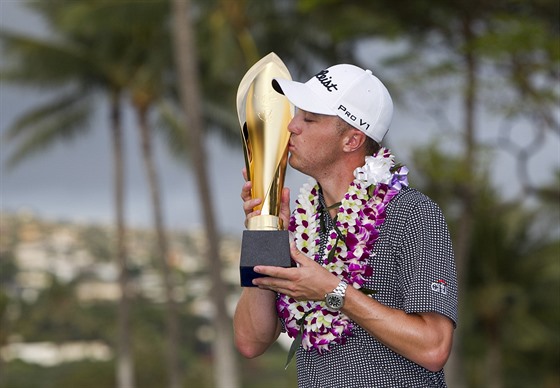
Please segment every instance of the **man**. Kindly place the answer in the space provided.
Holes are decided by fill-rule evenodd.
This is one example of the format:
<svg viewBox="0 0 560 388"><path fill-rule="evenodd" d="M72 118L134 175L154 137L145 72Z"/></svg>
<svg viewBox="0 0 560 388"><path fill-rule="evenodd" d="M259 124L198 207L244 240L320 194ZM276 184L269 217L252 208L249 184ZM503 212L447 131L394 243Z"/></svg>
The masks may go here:
<svg viewBox="0 0 560 388"><path fill-rule="evenodd" d="M254 271L266 276L254 280L255 287L244 288L235 313L234 324L236 346L245 357L259 357L284 331L302 343L296 352L298 383L300 387L445 387L443 368L450 353L454 328L457 320L457 284L452 248L446 224L439 208L426 196L407 186L406 168L395 166L390 152L379 145L388 130L394 106L386 88L371 72L352 65L343 64L324 69L305 83L279 79L273 81L274 88L296 106L296 113L289 125L289 162L292 167L313 178L317 183L303 188L290 219L288 188L283 191L281 215L295 241L291 247L291 255L298 267L286 268L257 266ZM253 209L262 199L250 199L251 182L246 182L241 193L247 218L259 215Z"/></svg>

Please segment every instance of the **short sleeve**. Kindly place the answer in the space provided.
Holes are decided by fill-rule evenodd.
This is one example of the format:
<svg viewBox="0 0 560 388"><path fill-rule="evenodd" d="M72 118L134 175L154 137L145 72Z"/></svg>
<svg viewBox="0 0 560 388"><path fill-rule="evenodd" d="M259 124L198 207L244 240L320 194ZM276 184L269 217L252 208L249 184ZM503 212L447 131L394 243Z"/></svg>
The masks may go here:
<svg viewBox="0 0 560 388"><path fill-rule="evenodd" d="M416 203L407 217L400 253L401 257L402 268L400 281L403 286L403 308L406 313L436 312L448 317L457 325L458 288L456 270L452 245L446 222L440 209L433 201L426 197L425 199Z"/></svg>

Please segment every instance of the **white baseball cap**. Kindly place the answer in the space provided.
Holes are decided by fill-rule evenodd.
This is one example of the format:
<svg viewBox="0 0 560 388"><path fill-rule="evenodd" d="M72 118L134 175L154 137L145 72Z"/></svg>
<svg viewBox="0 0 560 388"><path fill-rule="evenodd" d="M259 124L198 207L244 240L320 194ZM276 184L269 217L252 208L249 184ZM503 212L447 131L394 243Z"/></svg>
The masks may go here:
<svg viewBox="0 0 560 388"><path fill-rule="evenodd" d="M278 92L285 95L290 102L298 108L313 113L338 116L376 141L380 143L388 130L393 116L393 105L392 100L386 88L378 78L374 76L370 70L364 70L359 67L348 64L340 64L322 70L305 83L276 78L272 82L274 89Z"/></svg>

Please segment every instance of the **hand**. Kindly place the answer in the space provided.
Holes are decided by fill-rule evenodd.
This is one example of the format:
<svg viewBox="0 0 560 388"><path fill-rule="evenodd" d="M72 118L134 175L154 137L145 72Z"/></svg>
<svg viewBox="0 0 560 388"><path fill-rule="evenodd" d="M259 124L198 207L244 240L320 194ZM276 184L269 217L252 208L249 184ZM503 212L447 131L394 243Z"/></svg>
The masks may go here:
<svg viewBox="0 0 560 388"><path fill-rule="evenodd" d="M255 279L253 283L262 289L266 289L285 294L297 300L324 300L325 294L332 291L339 284L339 279L312 259L304 254L291 243L290 252L292 258L298 265L297 267L287 268L268 266L257 266L254 268L255 272L269 276Z"/></svg>
<svg viewBox="0 0 560 388"><path fill-rule="evenodd" d="M252 183L251 181L248 181L246 168L244 166L242 172L245 182L242 188L241 194L241 198L243 201L243 209L246 216L245 225L247 225L247 220L252 217L260 215L260 210L252 210L261 203L263 199L257 198L253 199L251 195Z"/></svg>
<svg viewBox="0 0 560 388"><path fill-rule="evenodd" d="M248 219L261 214L261 210L254 210L254 208L262 203L262 198L251 198L252 181L248 181L246 168L244 166L242 173L246 183L242 186L241 197L243 201L243 209L246 216L245 225L247 225L247 221ZM289 188L283 188L281 199L280 210L279 216L282 220L284 229L288 228L291 213L290 208L290 192Z"/></svg>

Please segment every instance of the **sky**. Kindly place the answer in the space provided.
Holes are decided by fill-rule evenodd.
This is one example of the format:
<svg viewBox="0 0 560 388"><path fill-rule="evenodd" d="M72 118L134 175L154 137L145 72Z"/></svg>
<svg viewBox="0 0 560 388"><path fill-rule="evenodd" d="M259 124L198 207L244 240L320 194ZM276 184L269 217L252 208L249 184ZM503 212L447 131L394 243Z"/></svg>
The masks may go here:
<svg viewBox="0 0 560 388"><path fill-rule="evenodd" d="M12 148L11 144L0 138L0 211L29 211L45 219L90 223L112 223L114 219L112 196L112 159L108 125L106 102L100 98L96 113L87 135L65 143L61 143L8 171L5 161ZM210 164L208 173L213 190L211 199L216 205L217 222L221 233L241 234L244 218L241 206L240 189L243 183L241 172L244 163L241 148L224 144L219 138L210 137L205 144ZM166 227L178 230L196 229L203 226L198 204L199 198L193 174L177 161L172 159L163 145L158 142L156 150L156 161L160 175ZM152 224L150 201L139 150L139 141L133 115L127 109L124 123L126 151L127 197L126 219L131 226L147 227ZM404 110L397 102L392 126L385 142L405 165L412 148L442 134L421 110L414 111ZM0 137L18 115L48 99L48 95L38 90L16 88L2 83L0 87ZM44 34L45 30L40 21L21 9L17 0L0 0L0 27L31 33ZM546 181L551 181L554 168L560 167L560 140L550 134L546 146L531 160L531 175ZM502 152L495 154L494 183L512 193L519 189L512 156ZM292 188L292 203L306 177L288 167L285 186ZM460 115L451 110L447 118L452 122L460 122ZM522 138L527 129L521 126L517 130ZM369 56L371 48L363 47L364 55ZM483 129L491 126L486 120Z"/></svg>

